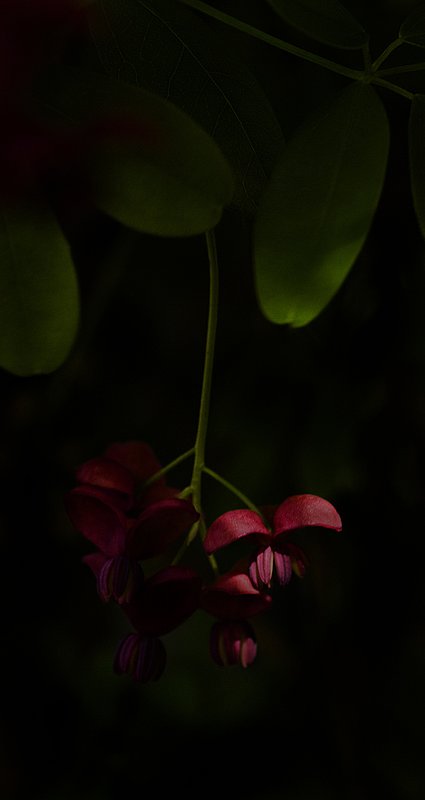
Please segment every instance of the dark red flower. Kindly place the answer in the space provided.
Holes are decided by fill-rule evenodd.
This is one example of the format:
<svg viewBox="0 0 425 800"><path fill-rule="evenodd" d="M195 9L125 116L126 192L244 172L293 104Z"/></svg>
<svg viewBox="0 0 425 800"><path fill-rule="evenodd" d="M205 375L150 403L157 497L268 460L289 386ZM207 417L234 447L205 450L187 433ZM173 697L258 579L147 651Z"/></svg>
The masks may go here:
<svg viewBox="0 0 425 800"><path fill-rule="evenodd" d="M334 507L326 500L314 495L306 494L289 497L274 510L271 527L267 526L259 514L247 509L226 512L213 522L208 531L204 543L205 551L210 554L246 536L254 541L256 547L249 566L249 576L254 587L258 589L271 587L273 574L280 585L285 585L291 577L292 569L302 575L305 570L307 559L302 550L287 540L288 534L295 530L311 526L327 528L338 531L342 529L341 519Z"/></svg>
<svg viewBox="0 0 425 800"><path fill-rule="evenodd" d="M246 570L246 566L241 562L232 570L216 579L211 585L204 587L201 597L201 607L208 613L218 618L217 622L213 624L210 635L210 650L213 660L221 666L229 666L237 664L247 667L255 660L257 649L255 633L246 618L259 614L269 609L272 603L271 595L254 587Z"/></svg>
<svg viewBox="0 0 425 800"><path fill-rule="evenodd" d="M242 564L238 563L232 570L220 576L211 584L205 587L202 592L201 605L206 612L221 619L237 620L256 615L265 611L271 606L272 600L271 595L254 586Z"/></svg>
<svg viewBox="0 0 425 800"><path fill-rule="evenodd" d="M140 590L130 603L123 604L122 608L133 626L141 635L160 636L168 633L179 626L194 613L200 604L202 581L198 573L188 567L180 565L171 565L164 568L147 578Z"/></svg>
<svg viewBox="0 0 425 800"><path fill-rule="evenodd" d="M149 637L141 636L136 633L130 633L119 644L115 655L114 664L114 671L119 675L127 673L137 682L145 683L149 681L157 681L162 674L166 665L166 650L161 640L155 637Z"/></svg>
<svg viewBox="0 0 425 800"><path fill-rule="evenodd" d="M71 521L76 529L97 547L99 552L94 554L99 593L105 600L113 597L120 602L126 602L136 591L141 573L135 563L160 555L175 541L188 531L199 516L192 504L175 496L177 490L168 487L163 477L143 491L143 483L161 468L149 446L144 443L130 442L111 446L102 457L92 459L81 466L76 473L80 485L69 492L65 499L66 508Z"/></svg>
<svg viewBox="0 0 425 800"><path fill-rule="evenodd" d="M158 679L164 670L166 663L166 653L164 645L158 637L170 632L189 618L199 607L202 582L198 574L189 568L175 565L167 567L148 578L137 594L130 603L123 604L122 608L136 631L127 635L119 644L114 663L114 669L119 674L128 673L136 680L142 682Z"/></svg>
<svg viewBox="0 0 425 800"><path fill-rule="evenodd" d="M239 665L245 668L253 663L257 654L257 646L255 634L250 624L245 620L239 621L218 621L213 624L210 635L210 650L213 660L220 666L226 666Z"/></svg>

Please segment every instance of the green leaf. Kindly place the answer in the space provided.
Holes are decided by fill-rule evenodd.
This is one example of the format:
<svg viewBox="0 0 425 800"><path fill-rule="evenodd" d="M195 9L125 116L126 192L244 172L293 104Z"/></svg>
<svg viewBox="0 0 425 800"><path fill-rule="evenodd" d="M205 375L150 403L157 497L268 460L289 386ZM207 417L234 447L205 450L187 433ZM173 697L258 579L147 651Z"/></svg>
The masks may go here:
<svg viewBox="0 0 425 800"><path fill-rule="evenodd" d="M368 43L369 35L347 9L336 0L266 0L269 4L283 20L312 38L325 44L345 49L360 49Z"/></svg>
<svg viewBox="0 0 425 800"><path fill-rule="evenodd" d="M89 167L93 183L92 194L97 207L125 225L136 230L162 236L187 236L201 233L214 227L220 220L224 207L230 203L234 189L233 175L227 162L214 140L187 115L171 103L136 86L100 74L68 69L60 75L56 84L49 83L50 105L54 110L84 130L94 132L94 146Z"/></svg>
<svg viewBox="0 0 425 800"><path fill-rule="evenodd" d="M68 245L55 219L49 210L38 206L30 209L21 207L17 210L3 208L0 213L0 366L19 376L26 376L42 373L51 373L65 361L73 344L77 331L79 312L79 302L76 276Z"/></svg>
<svg viewBox="0 0 425 800"><path fill-rule="evenodd" d="M399 37L408 43L415 45L425 47L425 8L423 4L420 7L411 12L401 25L399 32Z"/></svg>
<svg viewBox="0 0 425 800"><path fill-rule="evenodd" d="M269 102L259 83L244 64L240 62L223 41L223 27L206 24L200 16L175 0L100 0L90 23L91 33L102 68L112 76L136 84L169 100L195 120L213 137L232 166L236 181L236 191L232 202L250 214L254 212L282 141L282 132Z"/></svg>
<svg viewBox="0 0 425 800"><path fill-rule="evenodd" d="M409 149L410 171L411 186L414 208L421 232L425 239L425 95L415 94L412 100L409 123Z"/></svg>
<svg viewBox="0 0 425 800"><path fill-rule="evenodd" d="M366 84L352 84L343 91L324 112L307 122L284 148L261 202L254 229L254 256L256 283L259 302L265 316L275 323L288 323L296 327L308 324L322 311L338 290L359 254L369 230L384 182L389 145L389 127L384 107L374 89Z"/></svg>

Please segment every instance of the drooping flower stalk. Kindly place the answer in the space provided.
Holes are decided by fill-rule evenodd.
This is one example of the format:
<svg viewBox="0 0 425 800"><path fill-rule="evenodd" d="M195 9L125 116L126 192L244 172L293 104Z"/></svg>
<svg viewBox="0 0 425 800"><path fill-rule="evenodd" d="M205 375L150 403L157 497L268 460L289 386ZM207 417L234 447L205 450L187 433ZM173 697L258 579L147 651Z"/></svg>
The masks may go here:
<svg viewBox="0 0 425 800"><path fill-rule="evenodd" d="M210 280L209 309L203 378L197 431L195 445L195 453L191 484L193 493L193 503L197 511L201 514L201 482L205 459L205 448L209 414L212 379L218 311L219 281L216 244L214 231L207 231L206 236L209 260Z"/></svg>

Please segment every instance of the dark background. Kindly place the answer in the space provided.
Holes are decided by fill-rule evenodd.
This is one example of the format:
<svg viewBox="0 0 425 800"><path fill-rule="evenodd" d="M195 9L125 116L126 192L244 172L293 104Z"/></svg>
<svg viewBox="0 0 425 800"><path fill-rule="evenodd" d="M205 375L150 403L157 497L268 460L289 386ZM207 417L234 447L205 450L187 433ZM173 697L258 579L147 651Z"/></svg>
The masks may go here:
<svg viewBox="0 0 425 800"><path fill-rule="evenodd" d="M365 247L338 295L314 323L295 331L270 324L260 315L253 288L249 222L229 210L219 227L220 311L207 455L209 465L235 483L258 504L277 503L294 492L321 493L335 504L344 522L343 534L318 531L299 536L312 561L304 582L295 579L277 598L272 612L254 622L260 646L257 661L250 669L221 669L211 662L208 651L209 619L199 613L167 638L168 668L159 683L139 686L111 672L116 642L126 630L120 613L98 600L92 575L80 562L87 544L70 528L62 498L73 485L75 467L115 441L148 440L164 464L192 446L196 430L208 301L208 265L203 237L172 241L131 233L99 215L61 221L73 247L81 287L82 319L79 338L69 360L54 375L24 378L0 374L1 419L2 665L0 796L46 800L112 800L161 792L197 796L243 796L255 800L368 799L379 795L389 800L419 800L425 793L423 721L425 650L423 559L425 391L425 249L413 211L408 178L407 129L409 103L385 91L382 95L393 127L390 162L382 199ZM340 80L320 70L237 38L235 43L268 92L288 136L310 100L311 107ZM374 57L394 37L405 14L416 4L394 3L346 3L373 33ZM233 497L205 477L204 498L208 519L238 504ZM219 6L273 31L268 9L234 0ZM172 477L183 486L190 475L183 466ZM280 82L282 63L290 65L288 81Z"/></svg>

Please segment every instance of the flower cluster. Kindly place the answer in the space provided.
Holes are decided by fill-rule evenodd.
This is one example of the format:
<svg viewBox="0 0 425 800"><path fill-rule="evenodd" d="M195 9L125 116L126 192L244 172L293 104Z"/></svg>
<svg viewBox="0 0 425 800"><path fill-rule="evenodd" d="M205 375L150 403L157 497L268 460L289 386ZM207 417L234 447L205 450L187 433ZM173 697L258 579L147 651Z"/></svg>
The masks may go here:
<svg viewBox="0 0 425 800"><path fill-rule="evenodd" d="M166 652L161 637L179 626L198 609L214 617L210 637L210 650L213 660L220 666L240 665L247 668L255 659L257 651L256 635L248 619L271 608L274 586L286 586L293 572L303 577L308 562L305 553L288 538L293 531L310 526L340 531L342 527L339 514L327 500L310 494L292 496L276 507L258 513L250 509L229 511L218 517L207 530L203 544L206 555L211 557L219 550L243 538L253 546L250 557L207 583L191 568L173 562L145 578L146 561L169 552L177 541L199 525L201 516L190 500L179 496L179 490L168 486L161 466L149 445L142 442L112 444L102 456L87 461L77 471L77 485L66 497L66 508L72 524L97 549L82 558L96 576L98 592L103 601L113 600L119 605L134 629L118 645L114 666L118 674L127 673L140 682L158 679L166 666Z"/></svg>
<svg viewBox="0 0 425 800"><path fill-rule="evenodd" d="M150 447L141 441L112 444L101 457L94 458L83 464L77 471L78 486L69 492L65 500L67 512L75 528L98 549L83 558L97 579L98 594L105 601L112 599L120 605L134 629L119 645L115 660L115 668L118 673L129 673L139 681L155 680L162 674L166 661L165 649L159 637L177 627L199 607L201 580L193 570L176 565L166 567L145 580L143 566L144 562L167 551L175 541L188 532L199 516L191 502L177 497L178 491L167 486L165 478L160 477L148 487L143 486L161 467Z"/></svg>

